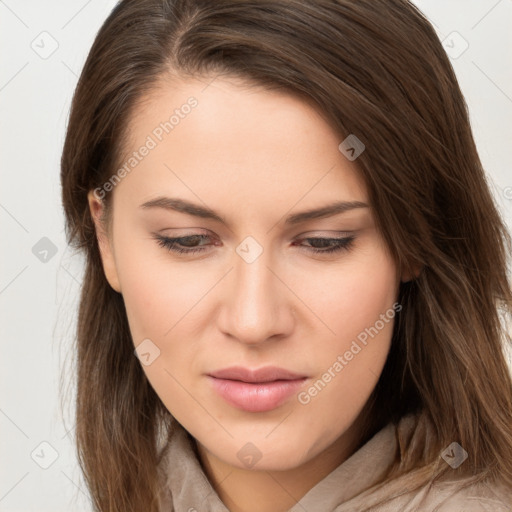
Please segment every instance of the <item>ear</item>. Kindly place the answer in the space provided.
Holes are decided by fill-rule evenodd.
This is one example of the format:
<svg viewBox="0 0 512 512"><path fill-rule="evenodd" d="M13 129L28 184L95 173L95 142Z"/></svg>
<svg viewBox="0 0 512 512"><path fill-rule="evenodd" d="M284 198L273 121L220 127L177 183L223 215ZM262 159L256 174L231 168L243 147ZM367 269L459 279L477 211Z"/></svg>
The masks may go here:
<svg viewBox="0 0 512 512"><path fill-rule="evenodd" d="M117 292L121 292L113 250L112 243L104 225L101 219L104 209L103 201L96 197L92 189L88 194L88 200L90 212L94 223L97 238L104 271L107 280L112 288Z"/></svg>

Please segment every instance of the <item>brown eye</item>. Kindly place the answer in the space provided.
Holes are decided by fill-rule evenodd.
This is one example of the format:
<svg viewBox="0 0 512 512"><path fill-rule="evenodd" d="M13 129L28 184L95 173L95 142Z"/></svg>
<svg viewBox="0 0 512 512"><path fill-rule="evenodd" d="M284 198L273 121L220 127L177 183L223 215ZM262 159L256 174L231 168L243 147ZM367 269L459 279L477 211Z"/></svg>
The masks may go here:
<svg viewBox="0 0 512 512"><path fill-rule="evenodd" d="M315 237L305 238L301 241L307 241L310 246L303 246L308 250L317 253L332 253L345 250L349 250L353 244L353 240L354 242L356 236L352 235L348 237L338 238L321 238Z"/></svg>
<svg viewBox="0 0 512 512"><path fill-rule="evenodd" d="M197 245L201 240L210 239L210 236L196 234L182 237L172 238L160 236L156 236L157 241L160 246L174 252L189 254L203 252L206 250L203 246L207 244Z"/></svg>

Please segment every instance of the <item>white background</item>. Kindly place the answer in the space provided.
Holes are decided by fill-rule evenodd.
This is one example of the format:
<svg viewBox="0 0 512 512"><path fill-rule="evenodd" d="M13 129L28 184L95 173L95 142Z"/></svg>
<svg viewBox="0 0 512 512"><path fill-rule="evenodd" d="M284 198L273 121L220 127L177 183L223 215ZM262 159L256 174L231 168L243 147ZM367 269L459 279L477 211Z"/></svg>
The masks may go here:
<svg viewBox="0 0 512 512"><path fill-rule="evenodd" d="M0 0L0 36L2 48L0 74L1 163L0 216L2 251L0 271L1 356L0 367L0 511L92 511L75 458L73 440L73 386L69 387L72 339L82 266L81 258L72 255L65 241L63 215L60 200L59 163L71 98L79 74L96 33L114 5L114 0L72 0L64 2L27 0ZM512 0L415 0L431 21L442 40L455 30L469 45L468 49L452 61L470 110L471 121L480 154L499 205L508 223L512 225L512 164L511 146L512 134ZM43 263L31 250L45 236L55 245L56 254ZM53 45L59 45L53 54L43 60L31 46L48 51ZM37 465L52 462L52 449L41 442L49 443L59 456L46 470ZM59 396L64 393L66 407L61 412ZM456 37L455 51L460 47L460 36Z"/></svg>

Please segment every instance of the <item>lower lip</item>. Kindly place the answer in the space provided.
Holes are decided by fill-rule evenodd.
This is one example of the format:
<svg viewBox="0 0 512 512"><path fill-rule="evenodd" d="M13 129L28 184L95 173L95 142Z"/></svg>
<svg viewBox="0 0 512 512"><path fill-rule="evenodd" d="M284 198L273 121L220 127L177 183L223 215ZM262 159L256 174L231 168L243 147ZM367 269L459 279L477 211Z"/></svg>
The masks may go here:
<svg viewBox="0 0 512 512"><path fill-rule="evenodd" d="M262 383L248 383L234 380L220 379L208 376L216 392L224 398L230 404L240 409L250 412L262 412L272 410L280 406L292 395L297 392L307 378L292 380L280 380Z"/></svg>

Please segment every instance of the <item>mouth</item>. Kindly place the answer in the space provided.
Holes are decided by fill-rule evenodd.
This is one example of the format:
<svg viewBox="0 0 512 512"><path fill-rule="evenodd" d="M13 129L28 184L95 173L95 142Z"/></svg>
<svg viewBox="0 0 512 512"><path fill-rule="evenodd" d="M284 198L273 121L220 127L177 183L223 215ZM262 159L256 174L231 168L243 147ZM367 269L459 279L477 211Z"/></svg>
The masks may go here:
<svg viewBox="0 0 512 512"><path fill-rule="evenodd" d="M232 367L210 373L207 375L214 390L229 404L239 409L249 412L262 412L272 410L284 404L303 384L307 376L294 373L278 367L266 367L255 370L239 367Z"/></svg>

